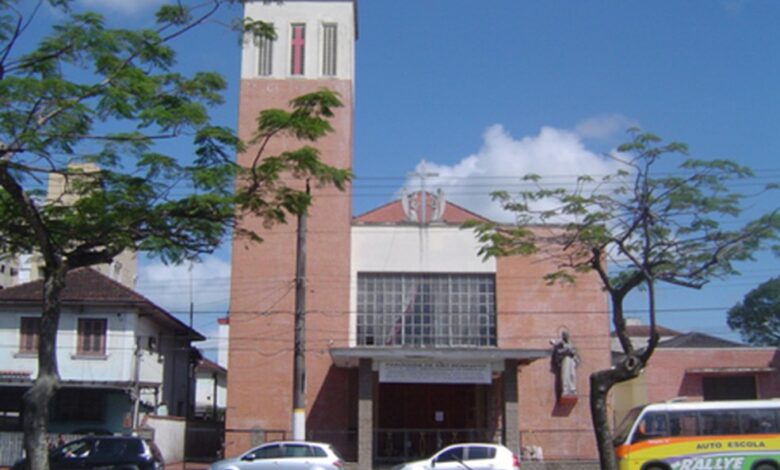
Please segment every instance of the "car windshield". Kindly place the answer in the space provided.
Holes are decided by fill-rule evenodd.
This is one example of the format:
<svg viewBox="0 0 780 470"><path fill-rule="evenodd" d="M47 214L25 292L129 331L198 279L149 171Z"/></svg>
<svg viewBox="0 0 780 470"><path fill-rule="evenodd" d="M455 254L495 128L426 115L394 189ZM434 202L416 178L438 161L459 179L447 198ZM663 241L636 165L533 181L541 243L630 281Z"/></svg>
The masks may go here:
<svg viewBox="0 0 780 470"><path fill-rule="evenodd" d="M619 426L617 427L613 441L615 446L625 443L629 433L634 423L639 415L642 411L644 407L637 407L630 410L624 418Z"/></svg>
<svg viewBox="0 0 780 470"><path fill-rule="evenodd" d="M81 440L69 443L55 450L53 454L56 458L81 458L89 455L91 448L91 441Z"/></svg>

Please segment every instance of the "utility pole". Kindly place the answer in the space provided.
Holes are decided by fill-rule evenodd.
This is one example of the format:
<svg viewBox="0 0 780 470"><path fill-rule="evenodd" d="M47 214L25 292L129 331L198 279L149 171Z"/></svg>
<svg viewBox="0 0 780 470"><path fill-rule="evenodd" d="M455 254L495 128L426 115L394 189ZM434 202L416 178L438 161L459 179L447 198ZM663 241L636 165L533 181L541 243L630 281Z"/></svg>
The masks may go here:
<svg viewBox="0 0 780 470"><path fill-rule="evenodd" d="M186 342L187 348L187 367L186 398L184 448L183 470L187 470L189 422L192 418L192 401L194 372L192 349L190 338L193 328L194 318L193 283L192 277L193 265L192 259L190 261L188 269L189 293L189 329Z"/></svg>
<svg viewBox="0 0 780 470"><path fill-rule="evenodd" d="M134 430L138 429L139 424L140 402L140 371L142 351L141 350L141 342L140 337L136 337L136 342L134 355L135 363L134 372L133 395L134 402L133 407L132 426Z"/></svg>
<svg viewBox="0 0 780 470"><path fill-rule="evenodd" d="M305 384L306 380L305 369L305 313L306 279L306 248L307 212L305 209L298 217L298 222L296 246L296 277L294 331L293 385L292 434L293 440L305 440L306 433L305 424L306 413L305 406ZM306 180L306 194L310 194L309 180Z"/></svg>

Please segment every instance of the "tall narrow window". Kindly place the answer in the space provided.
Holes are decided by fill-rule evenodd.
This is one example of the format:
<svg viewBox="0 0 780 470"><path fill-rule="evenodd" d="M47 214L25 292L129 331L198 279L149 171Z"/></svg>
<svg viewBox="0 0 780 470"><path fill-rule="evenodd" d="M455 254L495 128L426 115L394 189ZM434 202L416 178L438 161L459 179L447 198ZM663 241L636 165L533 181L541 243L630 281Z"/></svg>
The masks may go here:
<svg viewBox="0 0 780 470"><path fill-rule="evenodd" d="M322 60L323 68L322 72L324 76L336 76L337 72L337 24L323 24L323 58Z"/></svg>
<svg viewBox="0 0 780 470"><path fill-rule="evenodd" d="M256 38L256 42L258 49L258 76L270 76L273 72L272 66L273 54L273 46L274 42L273 39L265 37Z"/></svg>
<svg viewBox="0 0 780 470"><path fill-rule="evenodd" d="M40 317L23 317L21 320L21 325L20 329L21 333L20 339L19 352L24 353L30 353L32 354L37 353L38 349L40 333Z"/></svg>
<svg viewBox="0 0 780 470"><path fill-rule="evenodd" d="M291 44L291 75L304 75L305 71L305 24L299 23L290 25L292 29Z"/></svg>
<svg viewBox="0 0 780 470"><path fill-rule="evenodd" d="M106 355L106 337L107 323L106 319L78 319L78 345L77 350L78 354L89 355Z"/></svg>

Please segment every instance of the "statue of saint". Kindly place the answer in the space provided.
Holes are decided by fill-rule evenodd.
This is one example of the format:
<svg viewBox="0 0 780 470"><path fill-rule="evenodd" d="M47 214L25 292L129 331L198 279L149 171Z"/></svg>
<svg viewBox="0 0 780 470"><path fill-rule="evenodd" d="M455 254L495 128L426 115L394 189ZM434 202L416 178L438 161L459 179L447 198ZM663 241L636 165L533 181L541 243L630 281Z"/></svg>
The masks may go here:
<svg viewBox="0 0 780 470"><path fill-rule="evenodd" d="M576 396L576 367L579 365L580 359L575 346L571 341L567 331L563 331L559 340L552 340L550 341L553 346L552 361L558 375L558 386L559 396Z"/></svg>

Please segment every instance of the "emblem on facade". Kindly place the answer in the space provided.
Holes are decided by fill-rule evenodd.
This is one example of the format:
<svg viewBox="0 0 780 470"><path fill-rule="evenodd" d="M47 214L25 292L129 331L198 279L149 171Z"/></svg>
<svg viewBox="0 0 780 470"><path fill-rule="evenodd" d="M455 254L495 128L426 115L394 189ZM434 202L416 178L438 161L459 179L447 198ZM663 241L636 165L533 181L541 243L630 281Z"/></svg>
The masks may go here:
<svg viewBox="0 0 780 470"><path fill-rule="evenodd" d="M424 191L419 191L410 193L404 189L401 199L402 208L407 221L422 225L426 225L432 222L441 222L443 217L446 206L446 201L443 190L440 187L434 194Z"/></svg>

